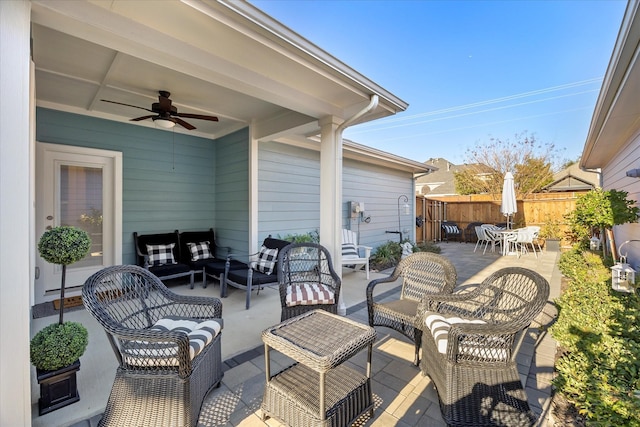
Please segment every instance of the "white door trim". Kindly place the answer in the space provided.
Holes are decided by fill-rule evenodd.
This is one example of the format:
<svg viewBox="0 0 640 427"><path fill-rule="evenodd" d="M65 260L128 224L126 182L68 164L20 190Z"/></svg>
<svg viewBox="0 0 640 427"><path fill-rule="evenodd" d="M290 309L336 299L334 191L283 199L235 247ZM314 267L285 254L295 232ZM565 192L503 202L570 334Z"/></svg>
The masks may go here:
<svg viewBox="0 0 640 427"><path fill-rule="evenodd" d="M104 182L105 186L111 186L113 196L110 202L110 213L113 219L110 225L112 231L110 237L112 244L108 258L112 264L122 264L122 160L122 153L114 151L40 142L36 142L36 168L38 172L45 169L45 159L47 153L62 153L66 155L73 155L90 156L109 160L114 171L110 176L111 182ZM34 302L39 303L54 300L59 297L59 293L47 291L42 283L37 280L35 282ZM35 215L36 219L36 230L42 229L42 219L47 213L41 211L44 207L36 205ZM79 295L81 288L69 288L69 292L65 292L65 296L72 296ZM36 186L40 185L41 180L36 179ZM38 187L36 193L43 190ZM37 252L37 240L35 243Z"/></svg>

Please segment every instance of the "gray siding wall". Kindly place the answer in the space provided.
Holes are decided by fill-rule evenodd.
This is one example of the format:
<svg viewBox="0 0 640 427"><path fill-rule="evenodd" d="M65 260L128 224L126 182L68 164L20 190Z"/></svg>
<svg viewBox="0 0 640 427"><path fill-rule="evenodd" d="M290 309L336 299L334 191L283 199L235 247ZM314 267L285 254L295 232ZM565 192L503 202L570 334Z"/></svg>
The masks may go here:
<svg viewBox="0 0 640 427"><path fill-rule="evenodd" d="M630 139L628 144L602 169L603 183L603 188L606 190L613 189L628 192L627 198L636 201L636 205L640 206L640 179L626 176L626 171L639 168L640 162L640 131L637 131L635 135ZM618 248L625 240L640 240L640 223L628 223L614 227L615 244ZM636 271L640 271L640 242L632 242L622 247L622 255L628 255L628 261Z"/></svg>
<svg viewBox="0 0 640 427"><path fill-rule="evenodd" d="M404 199L400 201L401 210L400 221L403 238L414 240L415 228L415 199L413 195L413 178L412 173L388 169L383 167L345 159L343 163L343 222L344 226L358 232L360 244L376 247L389 241L399 241L399 235L386 233L386 231L398 231L398 197L406 194L410 208L410 215L404 215ZM349 201L364 202L365 214L357 219L350 219ZM369 223L363 222L361 218L372 217Z"/></svg>
<svg viewBox="0 0 640 427"><path fill-rule="evenodd" d="M320 171L319 167L320 157L319 152L295 147L273 142L267 142L259 144L259 181L258 185L259 227L259 236L261 240L270 235L274 237L284 237L289 234L304 234L319 229L320 189Z"/></svg>
<svg viewBox="0 0 640 427"><path fill-rule="evenodd" d="M262 239L270 234L276 237L291 234L302 234L319 229L320 187L320 152L270 142L260 144L259 153L259 232ZM397 207L398 195L407 195L410 211L414 213L413 178L411 173L393 170L348 159L343 160L343 199L342 208L343 226L359 232L361 244L376 247L390 240L397 240L399 235L385 233L385 230L398 231L398 216ZM364 202L367 216L371 216L371 221L367 223L350 219L348 201ZM415 228L415 218L413 214L407 215L401 214L402 228L409 231L402 236L412 238Z"/></svg>
<svg viewBox="0 0 640 427"><path fill-rule="evenodd" d="M183 231L207 229L216 225L216 164L215 159L216 143L212 140L190 136L179 131L171 132L46 109L37 108L36 137L37 141L118 151L123 152L123 263L135 263L133 232L144 233L170 232L176 229Z"/></svg>

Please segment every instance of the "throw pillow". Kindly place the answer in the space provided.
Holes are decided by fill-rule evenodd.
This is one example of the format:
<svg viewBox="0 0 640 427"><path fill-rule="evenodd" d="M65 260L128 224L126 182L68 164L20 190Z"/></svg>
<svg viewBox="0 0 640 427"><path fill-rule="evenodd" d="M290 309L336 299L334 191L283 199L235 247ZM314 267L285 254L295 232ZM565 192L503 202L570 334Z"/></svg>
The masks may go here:
<svg viewBox="0 0 640 427"><path fill-rule="evenodd" d="M159 266L167 264L176 264L176 262L173 253L174 243L166 245L146 245L148 255L151 266Z"/></svg>
<svg viewBox="0 0 640 427"><path fill-rule="evenodd" d="M258 259L255 263L255 269L260 272L268 275L272 274L276 261L277 261L278 249L270 249L263 245L258 255Z"/></svg>
<svg viewBox="0 0 640 427"><path fill-rule="evenodd" d="M204 242L195 243L191 242L187 243L191 254L191 261L196 261L200 260L213 258L210 252L209 241L202 241Z"/></svg>
<svg viewBox="0 0 640 427"><path fill-rule="evenodd" d="M359 254L356 248L356 245L352 243L346 243L342 244L342 255L343 259L358 258L359 258Z"/></svg>

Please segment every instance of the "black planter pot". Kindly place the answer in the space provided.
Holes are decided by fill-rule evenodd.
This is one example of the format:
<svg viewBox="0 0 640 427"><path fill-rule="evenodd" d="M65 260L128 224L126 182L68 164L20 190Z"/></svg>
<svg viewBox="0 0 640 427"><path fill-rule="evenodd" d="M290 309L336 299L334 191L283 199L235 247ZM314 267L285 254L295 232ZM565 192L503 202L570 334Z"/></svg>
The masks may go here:
<svg viewBox="0 0 640 427"><path fill-rule="evenodd" d="M40 385L39 415L43 415L68 405L76 402L80 400L79 394L77 388L76 374L80 367L80 361L76 360L73 364L54 371L48 371L36 369L37 376L37 380Z"/></svg>
<svg viewBox="0 0 640 427"><path fill-rule="evenodd" d="M552 252L556 252L560 251L560 239L547 238L545 241L546 250Z"/></svg>

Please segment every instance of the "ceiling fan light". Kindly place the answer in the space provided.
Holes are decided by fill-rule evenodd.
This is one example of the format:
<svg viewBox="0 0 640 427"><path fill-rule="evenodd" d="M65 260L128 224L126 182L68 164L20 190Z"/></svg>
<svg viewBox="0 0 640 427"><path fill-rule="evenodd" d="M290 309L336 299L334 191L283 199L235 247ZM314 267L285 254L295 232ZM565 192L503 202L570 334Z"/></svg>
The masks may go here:
<svg viewBox="0 0 640 427"><path fill-rule="evenodd" d="M174 127L175 126L175 122L174 121L162 118L154 118L154 123L159 127L166 129L170 129Z"/></svg>

